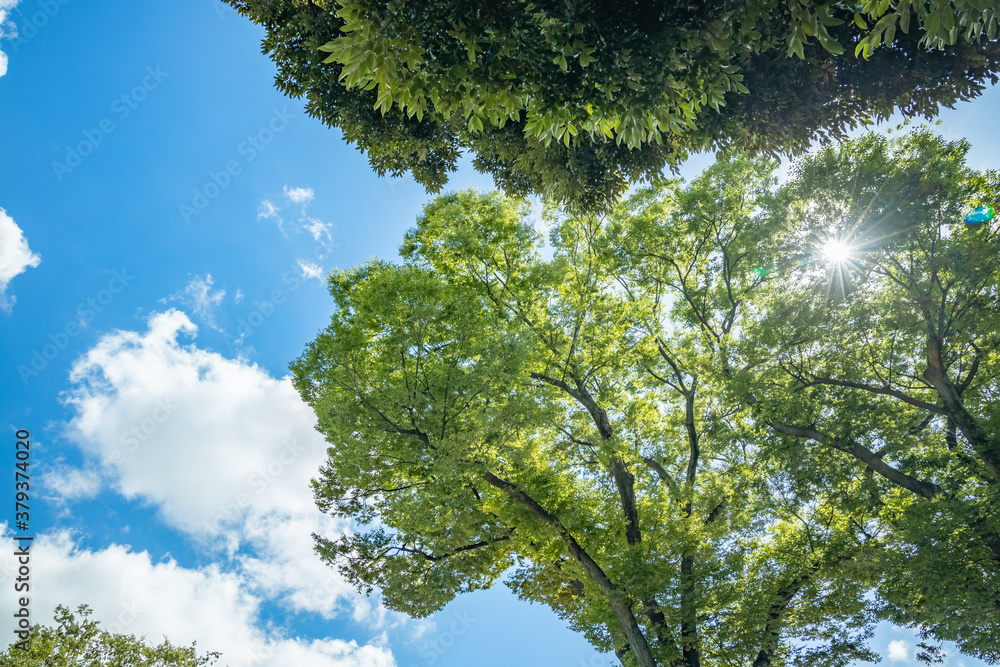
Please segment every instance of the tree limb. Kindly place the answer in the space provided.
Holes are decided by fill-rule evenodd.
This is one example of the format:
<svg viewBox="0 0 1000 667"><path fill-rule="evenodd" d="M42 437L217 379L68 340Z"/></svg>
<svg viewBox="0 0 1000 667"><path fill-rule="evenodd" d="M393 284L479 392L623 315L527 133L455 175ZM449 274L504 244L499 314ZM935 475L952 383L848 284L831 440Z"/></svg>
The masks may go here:
<svg viewBox="0 0 1000 667"><path fill-rule="evenodd" d="M657 461L650 457L644 457L643 462L656 473L660 480L666 483L673 493L677 493L678 489L675 481L668 471Z"/></svg>
<svg viewBox="0 0 1000 667"><path fill-rule="evenodd" d="M942 400L947 415L955 424L975 450L994 477L994 483L1000 480L1000 452L987 433L983 431L978 422L965 408L959 390L949 379L942 357L942 340L933 334L928 337L926 348L927 367L923 373L924 377L934 388Z"/></svg>
<svg viewBox="0 0 1000 667"><path fill-rule="evenodd" d="M805 382L803 386L810 386L818 384L854 388L872 393L891 396L911 405L942 415L946 414L945 409L940 406L917 399L903 392L887 386L879 387L858 382L846 381L814 376L811 380Z"/></svg>
<svg viewBox="0 0 1000 667"><path fill-rule="evenodd" d="M558 518L542 507L524 491L510 482L487 471L482 474L483 479L521 504L533 514L554 529L566 546L570 554L582 567L607 597L621 625L640 667L658 667L644 634L635 617L627 594L616 586L603 570L583 548Z"/></svg>
<svg viewBox="0 0 1000 667"><path fill-rule="evenodd" d="M870 450L856 442L842 444L813 427L800 427L792 425L770 422L769 426L777 432L794 437L808 439L837 448L850 454L862 462L875 472L897 485L925 498L931 498L938 492L938 488L935 484L917 479L899 471L885 463Z"/></svg>
<svg viewBox="0 0 1000 667"><path fill-rule="evenodd" d="M414 554L423 557L426 561L439 562L461 553L493 545L502 542L509 541L512 537L508 534L492 540L486 540L456 548L449 552L437 555L428 553L418 549L414 549L406 547L396 547L397 550Z"/></svg>
<svg viewBox="0 0 1000 667"><path fill-rule="evenodd" d="M818 560L812 563L805 573L794 578L788 582L778 591L768 609L767 621L765 623L765 633L761 648L753 663L753 667L769 667L773 656L779 645L780 635L786 611L792 600L806 583L822 568L822 562Z"/></svg>

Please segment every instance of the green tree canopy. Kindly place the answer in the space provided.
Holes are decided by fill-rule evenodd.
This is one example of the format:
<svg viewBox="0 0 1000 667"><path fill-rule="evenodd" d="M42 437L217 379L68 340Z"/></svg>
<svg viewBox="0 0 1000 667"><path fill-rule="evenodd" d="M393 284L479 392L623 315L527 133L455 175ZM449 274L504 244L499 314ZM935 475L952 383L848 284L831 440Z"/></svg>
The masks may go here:
<svg viewBox="0 0 1000 667"><path fill-rule="evenodd" d="M460 593L489 587L502 576L519 597L549 605L602 651L615 651L623 665L842 664L873 657L865 642L877 617L920 624L928 639L954 639L969 653L996 660L1000 593L993 432L1000 338L995 305L1000 245L995 222L965 230L960 214L968 203L996 202L997 178L964 167L965 146L919 132L895 143L869 136L804 160L789 185L777 189L773 162L739 156L717 163L688 187L675 181L637 193L604 218L548 213L551 247L544 247L523 203L497 194L459 193L432 201L402 246L403 264L376 261L331 275L329 283L337 308L332 321L292 367L301 396L314 408L331 448L313 490L321 510L358 520L357 532L337 538L317 536L317 550L362 590L381 589L387 606L419 616L434 612ZM837 234L854 251L846 264L826 262L821 247ZM956 305L922 306L938 279ZM940 364L926 354L933 336L941 338Z"/></svg>
<svg viewBox="0 0 1000 667"><path fill-rule="evenodd" d="M160 645L150 645L142 638L100 630L99 623L89 618L92 612L86 605L81 605L75 613L63 606L57 606L54 615L55 626L34 625L28 638L21 645L10 645L0 656L0 666L5 667L197 667L213 664L220 654L214 653L198 656L193 643L190 647L176 647L165 639Z"/></svg>
<svg viewBox="0 0 1000 667"><path fill-rule="evenodd" d="M759 424L767 424L783 438L768 448L797 479L815 480L818 467L842 466L852 459L865 466L865 477L856 479L859 496L878 518L864 529L884 545L878 587L885 614L895 622L916 625L926 637L954 640L965 651L993 662L1000 659L1000 359L1000 237L996 221L968 226L962 222L971 207L1000 204L1000 173L977 172L965 166L966 142L947 142L923 130L893 143L873 135L822 151L801 161L787 193L792 203L785 208L799 239L843 243L851 252L825 271L789 280L787 269L768 276L732 355L734 387ZM787 261L787 256L774 255L773 264Z"/></svg>
<svg viewBox="0 0 1000 667"><path fill-rule="evenodd" d="M225 0L268 31L263 46L278 66L276 86L291 97L306 96L308 112L341 132L366 153L378 174L409 172L432 192L440 189L464 149L474 155L476 168L492 175L499 187L516 196L536 192L583 210L606 208L634 181L659 178L666 166L677 164L693 152L733 148L766 154L797 153L817 138L842 137L845 131L894 112L931 117L939 107L976 96L987 80L995 82L1000 56L996 39L998 0L872 0L865 2L798 0L752 0L717 2L636 2L539 0L483 3L447 0Z"/></svg>

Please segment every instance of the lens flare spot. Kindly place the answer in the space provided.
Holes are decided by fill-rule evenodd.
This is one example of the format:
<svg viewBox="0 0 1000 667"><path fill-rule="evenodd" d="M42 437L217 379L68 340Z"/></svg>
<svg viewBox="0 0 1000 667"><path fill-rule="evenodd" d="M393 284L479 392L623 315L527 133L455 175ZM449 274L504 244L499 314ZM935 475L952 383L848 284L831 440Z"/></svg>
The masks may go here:
<svg viewBox="0 0 1000 667"><path fill-rule="evenodd" d="M968 225L976 225L991 221L994 217L994 210L991 206L987 205L985 206L980 206L970 211L964 218L964 222Z"/></svg>

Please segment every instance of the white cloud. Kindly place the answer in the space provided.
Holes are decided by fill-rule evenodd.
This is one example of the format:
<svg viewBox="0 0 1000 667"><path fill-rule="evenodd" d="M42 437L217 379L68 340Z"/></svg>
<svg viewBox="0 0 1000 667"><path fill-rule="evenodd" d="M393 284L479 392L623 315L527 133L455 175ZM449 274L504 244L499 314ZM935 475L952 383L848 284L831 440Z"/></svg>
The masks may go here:
<svg viewBox="0 0 1000 667"><path fill-rule="evenodd" d="M314 191L310 188L290 188L286 185L283 190L283 195L291 201L291 202L305 206L309 204L314 197Z"/></svg>
<svg viewBox="0 0 1000 667"><path fill-rule="evenodd" d="M913 645L909 642L902 640L892 640L888 646L888 659L893 662L906 662L910 660L913 652Z"/></svg>
<svg viewBox="0 0 1000 667"><path fill-rule="evenodd" d="M70 533L61 532L51 535L38 535L32 547L32 612L34 621L52 624L51 612L58 603L73 608L84 603L90 606L105 629L114 632L146 636L157 642L165 635L172 643L185 646L196 640L199 652L218 651L223 653L220 663L235 667L281 667L300 664L321 667L392 667L395 663L389 650L377 642L362 646L353 641L327 638L313 640L291 637L274 628L262 629L259 616L261 598L253 593L253 583L243 575L223 571L215 565L191 569L169 560L154 563L147 552L133 552L128 546L114 545L94 551L77 548ZM7 588L17 568L12 549L0 553L0 584ZM14 611L14 596L1 596L0 612L9 619ZM5 524L1 524L4 539L11 536Z"/></svg>
<svg viewBox="0 0 1000 667"><path fill-rule="evenodd" d="M95 497L101 488L101 479L97 471L88 468L80 469L63 465L59 465L40 476L41 485L48 491L55 494L56 498L65 501L88 499Z"/></svg>
<svg viewBox="0 0 1000 667"><path fill-rule="evenodd" d="M14 9L19 4L19 0L0 0L0 24L4 24L8 21L10 10ZM15 33L4 33L4 36L12 36L16 35L16 31Z"/></svg>
<svg viewBox="0 0 1000 667"><path fill-rule="evenodd" d="M307 213L307 209L315 197L314 189L310 188L291 188L285 184L283 188L283 196L292 203L301 205L301 213L296 223L291 225L291 231L298 232L304 230L310 233L315 241L321 242L324 238L332 243L332 235L333 223L324 221ZM282 209L277 207L269 200L265 199L260 202L258 210L258 219L276 219L279 230L283 235L288 236L289 232L284 218L277 213Z"/></svg>
<svg viewBox="0 0 1000 667"><path fill-rule="evenodd" d="M120 331L107 335L73 365L66 401L76 412L66 431L103 468L109 485L128 499L141 499L157 506L166 523L184 532L209 551L226 551L241 573L271 599L278 600L292 610L314 612L330 617L346 612L360 621L379 624L384 610L359 596L332 568L323 564L313 550L311 534L338 535L348 527L319 512L314 504L309 482L325 459L327 443L314 428L315 417L310 408L303 403L288 378L275 378L259 367L181 342L181 335L194 335L198 329L183 312L172 310L151 316L146 332Z"/></svg>
<svg viewBox="0 0 1000 667"><path fill-rule="evenodd" d="M326 442L313 428L314 414L300 399L289 378L275 379L261 368L180 342L179 335L196 333L197 328L185 314L173 309L150 317L146 333L120 331L104 336L93 349L75 362L71 372L72 387L66 400L77 411L69 426L71 436L113 471L119 491L129 498L141 496L157 504L170 524L192 535L217 536L231 523L238 522L252 510L259 513L277 512L299 516L315 512L308 484L325 457Z"/></svg>
<svg viewBox="0 0 1000 667"><path fill-rule="evenodd" d="M19 0L0 0L0 38L16 37L17 33L16 27L9 20L10 11L17 6ZM0 51L0 78L7 73L8 65L8 56L2 51ZM0 209L0 215L2 215L2 209Z"/></svg>
<svg viewBox="0 0 1000 667"><path fill-rule="evenodd" d="M239 304L243 299L245 295L244 294L241 289L237 289L237 291L234 297L234 302L235 304Z"/></svg>
<svg viewBox="0 0 1000 667"><path fill-rule="evenodd" d="M221 331L215 323L214 310L223 300L226 294L225 289L212 290L214 280L210 273L203 276L194 276L184 288L169 297L168 301L178 301L191 309L193 313L201 317L214 328Z"/></svg>
<svg viewBox="0 0 1000 667"><path fill-rule="evenodd" d="M12 279L30 268L37 267L41 260L39 255L31 251L21 229L4 209L0 208L0 309L9 310L15 300L13 296L7 297L7 289ZM6 58L0 51L0 77L6 71ZM2 20L5 11L4 0L0 0L0 20Z"/></svg>
<svg viewBox="0 0 1000 667"><path fill-rule="evenodd" d="M297 263L302 276L304 280L315 279L322 283L325 277L323 268L317 264L298 258Z"/></svg>
<svg viewBox="0 0 1000 667"><path fill-rule="evenodd" d="M270 596L283 599L287 607L296 612L314 612L330 619L345 611L359 622L367 621L377 626L384 624L385 607L374 608L365 599L355 596L353 588L332 568L321 561L318 556L302 557L313 552L312 533L334 536L344 531L344 526L330 517L320 515L310 516L285 517L273 513L266 515L252 515L243 526L243 538L255 546L255 555L239 557L241 570L263 591Z"/></svg>

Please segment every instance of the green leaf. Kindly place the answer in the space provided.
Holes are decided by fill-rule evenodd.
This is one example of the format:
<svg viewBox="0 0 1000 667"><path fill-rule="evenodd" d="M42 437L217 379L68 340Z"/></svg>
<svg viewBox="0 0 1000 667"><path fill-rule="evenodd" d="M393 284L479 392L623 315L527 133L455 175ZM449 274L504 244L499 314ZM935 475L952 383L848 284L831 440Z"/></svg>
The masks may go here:
<svg viewBox="0 0 1000 667"><path fill-rule="evenodd" d="M888 27L885 32L884 37L884 44L889 45L893 42L895 35L896 27L895 23L891 23Z"/></svg>
<svg viewBox="0 0 1000 667"><path fill-rule="evenodd" d="M820 44L825 50L834 55L841 55L845 52L841 44L836 40L831 37L824 31L823 35L819 40Z"/></svg>

